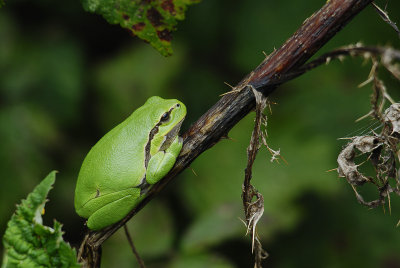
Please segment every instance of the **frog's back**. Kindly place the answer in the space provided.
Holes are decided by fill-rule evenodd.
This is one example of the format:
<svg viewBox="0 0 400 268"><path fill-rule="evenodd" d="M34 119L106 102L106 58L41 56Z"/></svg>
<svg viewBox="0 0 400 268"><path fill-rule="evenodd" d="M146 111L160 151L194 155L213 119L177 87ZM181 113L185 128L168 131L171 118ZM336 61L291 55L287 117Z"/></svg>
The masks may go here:
<svg viewBox="0 0 400 268"><path fill-rule="evenodd" d="M140 115L144 112L142 106L135 111L124 121L113 129L100 139L96 145L92 147L85 159L80 170L76 190L76 195L75 205L79 207L84 205L88 201L97 196L111 193L139 185L145 174L145 148L150 131L152 127L146 122L147 118ZM91 193L91 196L85 196L79 193Z"/></svg>

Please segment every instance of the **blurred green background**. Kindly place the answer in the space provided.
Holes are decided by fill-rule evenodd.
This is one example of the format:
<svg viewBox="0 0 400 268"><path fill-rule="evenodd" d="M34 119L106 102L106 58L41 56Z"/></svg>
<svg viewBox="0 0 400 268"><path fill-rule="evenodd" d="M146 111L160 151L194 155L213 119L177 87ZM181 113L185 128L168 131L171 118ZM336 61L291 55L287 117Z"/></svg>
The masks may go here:
<svg viewBox="0 0 400 268"><path fill-rule="evenodd" d="M17 204L53 169L59 170L57 180L46 207L45 223L51 224L54 218L64 224L65 239L77 248L84 234L83 220L74 213L73 202L75 182L83 158L97 140L153 95L179 99L187 105L188 112L183 131L219 99L219 95L229 90L224 81L234 85L263 60L262 50L268 53L280 46L301 24L305 19L324 4L325 0L293 1L233 0L205 1L189 8L186 20L180 23L173 42L174 56L165 59L152 48L117 26L110 25L100 16L84 12L79 1L9 0L0 12L0 234L4 233L5 227ZM400 202L398 197L392 197L392 215L380 208L370 210L358 204L349 185L334 172L325 172L336 167L336 158L344 142L337 140L371 123L367 120L354 124L355 119L369 112L371 87L356 88L367 78L371 63L355 57L321 67L279 88L270 98L274 102L268 123L269 143L272 148L280 149L288 164L270 163L270 154L264 149L260 150L254 169L253 183L265 197L265 212L258 226L263 245L271 256L265 261L267 267L400 267L400 230L395 227L400 217ZM251 242L245 235L246 229L239 219L243 217L240 195L246 161L246 148L249 142L255 116L252 112L229 133L232 140L224 140L200 156L191 166L198 176L189 169L185 171L131 221L129 226L138 250L149 267L252 267ZM399 48L399 37L369 6L321 50L319 54L337 47L362 41L366 45L392 45ZM132 267L136 262L121 230L104 244L102 267ZM399 101L399 83L382 70L381 74L392 97ZM392 0L388 5L391 18L400 23L400 2Z"/></svg>

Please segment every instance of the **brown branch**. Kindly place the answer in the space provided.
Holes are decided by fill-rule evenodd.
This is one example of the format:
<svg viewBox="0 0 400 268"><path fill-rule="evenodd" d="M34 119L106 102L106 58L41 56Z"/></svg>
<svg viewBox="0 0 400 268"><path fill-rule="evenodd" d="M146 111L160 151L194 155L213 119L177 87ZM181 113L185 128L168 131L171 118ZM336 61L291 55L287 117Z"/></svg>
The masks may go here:
<svg viewBox="0 0 400 268"><path fill-rule="evenodd" d="M80 261L88 267L95 267L100 264L99 254L102 243L121 227L163 189L173 178L187 167L203 152L211 147L227 135L231 128L255 107L255 99L251 89L247 86L252 86L267 96L279 85L284 82L279 79L286 74L299 68L355 16L373 1L371 0L330 0L319 10L310 17L304 21L303 25L277 50L268 57L235 87L241 91L225 95L200 118L196 121L184 135L184 146L174 167L166 176L149 191L147 197L121 221L105 229L95 232L90 232L87 239L82 246L81 257Z"/></svg>

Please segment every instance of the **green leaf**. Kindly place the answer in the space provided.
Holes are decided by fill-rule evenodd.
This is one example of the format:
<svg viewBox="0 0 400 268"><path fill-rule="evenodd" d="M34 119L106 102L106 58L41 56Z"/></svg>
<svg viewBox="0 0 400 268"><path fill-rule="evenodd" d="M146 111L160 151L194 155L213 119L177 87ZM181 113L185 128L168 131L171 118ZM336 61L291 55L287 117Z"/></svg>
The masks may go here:
<svg viewBox="0 0 400 268"><path fill-rule="evenodd" d="M127 29L135 35L149 43L163 55L167 56L172 54L171 41L172 37L171 32L176 29L177 21L184 19L184 14L188 5L199 2L201 0L162 0L158 1L144 0L82 0L84 10L102 15L110 24L118 24Z"/></svg>
<svg viewBox="0 0 400 268"><path fill-rule="evenodd" d="M28 196L26 200L22 200L22 204L18 205L16 211L7 225L7 229L3 238L3 242L5 250L4 254L2 267L80 267L76 259L76 252L62 238L61 223L54 221L53 228L42 225L42 219L41 215L44 210L47 195L55 181L55 171L52 171Z"/></svg>

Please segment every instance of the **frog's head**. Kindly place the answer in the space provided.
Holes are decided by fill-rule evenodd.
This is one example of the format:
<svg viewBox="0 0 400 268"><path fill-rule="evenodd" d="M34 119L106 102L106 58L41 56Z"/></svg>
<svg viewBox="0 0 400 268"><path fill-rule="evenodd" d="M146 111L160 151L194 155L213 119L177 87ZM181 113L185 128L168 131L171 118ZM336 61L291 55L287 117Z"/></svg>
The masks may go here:
<svg viewBox="0 0 400 268"><path fill-rule="evenodd" d="M164 150L169 147L169 146L178 134L182 123L186 115L186 109L185 105L181 102L175 99L170 99L166 100L156 96L154 96L147 100L146 105L152 106L152 115L151 115L154 119L155 124L150 134L151 143L151 147L150 152L152 155L161 150Z"/></svg>

